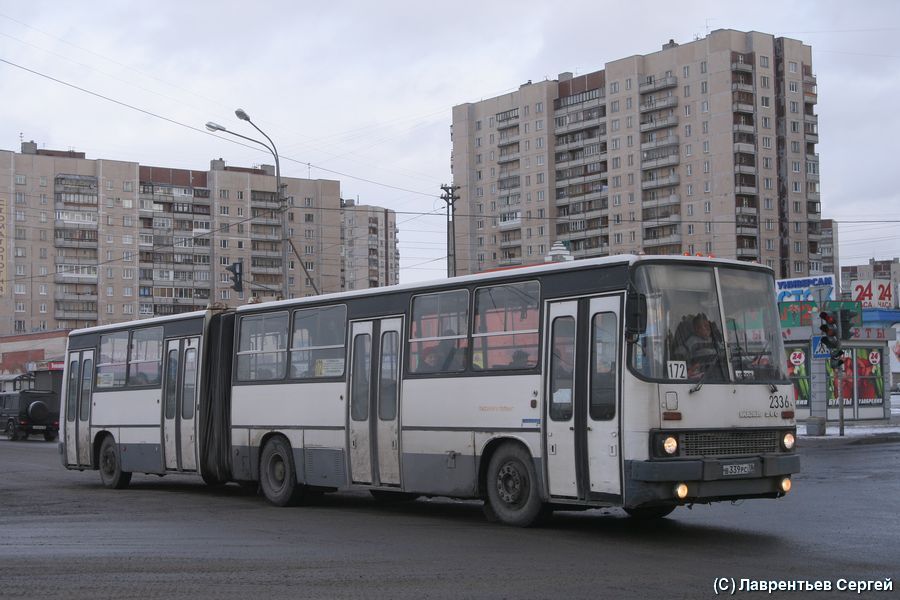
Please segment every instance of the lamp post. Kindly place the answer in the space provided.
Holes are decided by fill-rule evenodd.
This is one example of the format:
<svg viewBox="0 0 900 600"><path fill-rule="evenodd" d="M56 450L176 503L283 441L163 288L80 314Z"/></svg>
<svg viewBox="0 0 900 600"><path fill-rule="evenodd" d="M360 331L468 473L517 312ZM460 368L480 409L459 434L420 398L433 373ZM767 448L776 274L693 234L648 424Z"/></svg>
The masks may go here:
<svg viewBox="0 0 900 600"><path fill-rule="evenodd" d="M286 200L282 193L282 188L279 157L274 143L270 137L251 121L250 117L244 110L239 108L234 113L240 119L248 122L269 142L268 144L232 131L214 122L207 122L206 127L210 132L223 132L253 142L266 148L273 156L275 161L277 198L281 215L282 237L282 274L283 278L282 291L282 298L286 300L289 296L288 271L289 244L287 230L287 211Z"/></svg>

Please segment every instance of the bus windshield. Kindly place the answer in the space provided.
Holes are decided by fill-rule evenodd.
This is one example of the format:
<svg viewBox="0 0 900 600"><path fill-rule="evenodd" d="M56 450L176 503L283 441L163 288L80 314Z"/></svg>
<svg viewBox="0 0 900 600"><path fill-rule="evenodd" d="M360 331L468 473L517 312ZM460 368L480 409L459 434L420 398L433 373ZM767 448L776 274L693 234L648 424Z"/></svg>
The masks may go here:
<svg viewBox="0 0 900 600"><path fill-rule="evenodd" d="M738 383L786 382L784 351L774 297L774 281L766 273L736 268L693 265L638 265L635 274L635 283L638 291L646 295L648 312L647 329L633 345L630 355L630 367L643 376L652 379L713 383L731 381Z"/></svg>

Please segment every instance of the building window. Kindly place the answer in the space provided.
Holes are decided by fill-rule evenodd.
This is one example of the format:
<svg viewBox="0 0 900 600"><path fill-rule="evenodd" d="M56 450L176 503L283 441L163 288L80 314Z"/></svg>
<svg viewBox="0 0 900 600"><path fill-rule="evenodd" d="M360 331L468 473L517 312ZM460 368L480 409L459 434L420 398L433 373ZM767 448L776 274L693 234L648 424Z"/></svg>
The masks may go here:
<svg viewBox="0 0 900 600"><path fill-rule="evenodd" d="M769 66L769 57L767 56L760 56L760 66L764 68L768 68Z"/></svg>

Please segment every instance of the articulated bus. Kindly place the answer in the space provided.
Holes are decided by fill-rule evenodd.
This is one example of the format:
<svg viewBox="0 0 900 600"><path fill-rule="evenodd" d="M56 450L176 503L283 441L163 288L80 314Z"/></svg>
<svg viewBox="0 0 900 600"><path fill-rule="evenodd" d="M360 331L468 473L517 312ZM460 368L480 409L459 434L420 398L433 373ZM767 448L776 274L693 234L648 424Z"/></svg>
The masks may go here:
<svg viewBox="0 0 900 600"><path fill-rule="evenodd" d="M487 518L525 527L555 511L617 506L637 518L659 518L686 504L785 496L800 465L794 450L795 425L792 386L787 374L771 269L754 264L708 258L622 255L390 287L202 311L77 330L70 334L67 352L60 450L66 469L97 469L105 487L124 488L134 472L161 475L192 472L212 486L232 482L259 488L270 502L281 507L334 490L367 490L381 500L436 496L483 500Z"/></svg>

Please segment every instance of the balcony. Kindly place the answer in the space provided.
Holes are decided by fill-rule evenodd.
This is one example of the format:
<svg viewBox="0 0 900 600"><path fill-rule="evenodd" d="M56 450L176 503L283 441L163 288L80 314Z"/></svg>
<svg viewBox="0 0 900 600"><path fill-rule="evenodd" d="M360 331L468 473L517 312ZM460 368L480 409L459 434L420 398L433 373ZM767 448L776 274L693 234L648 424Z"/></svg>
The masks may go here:
<svg viewBox="0 0 900 600"><path fill-rule="evenodd" d="M736 235L740 235L744 236L755 237L757 236L759 231L758 227L754 226L744 225L740 225L736 227Z"/></svg>
<svg viewBox="0 0 900 600"><path fill-rule="evenodd" d="M502 230L508 230L517 228L521 227L521 218L514 218L516 219L511 219L504 221L499 221L499 228Z"/></svg>
<svg viewBox="0 0 900 600"><path fill-rule="evenodd" d="M523 264L523 257L508 257L506 258L501 258L497 263L501 266L514 266Z"/></svg>
<svg viewBox="0 0 900 600"><path fill-rule="evenodd" d="M752 84L743 83L739 82L732 82L732 91L736 91L743 92L753 93L754 89Z"/></svg>
<svg viewBox="0 0 900 600"><path fill-rule="evenodd" d="M249 269L251 273L257 274L261 274L282 275L282 269L280 266L276 267L268 266L252 266L252 263Z"/></svg>
<svg viewBox="0 0 900 600"><path fill-rule="evenodd" d="M58 248L90 249L97 249L98 245L98 240L96 239L87 240L71 238L55 238L54 242L54 246Z"/></svg>
<svg viewBox="0 0 900 600"><path fill-rule="evenodd" d="M752 165L734 164L734 172L740 174L757 175L757 167Z"/></svg>
<svg viewBox="0 0 900 600"><path fill-rule="evenodd" d="M644 113L657 110L660 110L672 107L677 106L679 100L674 96L670 96L639 105L639 112Z"/></svg>
<svg viewBox="0 0 900 600"><path fill-rule="evenodd" d="M54 295L55 300L78 301L98 301L98 294L95 292L91 293L79 292L68 292L57 290Z"/></svg>
<svg viewBox="0 0 900 600"><path fill-rule="evenodd" d="M754 105L740 102L733 102L732 107L732 111L736 113L754 113L755 109Z"/></svg>
<svg viewBox="0 0 900 600"><path fill-rule="evenodd" d="M676 165L680 163L680 158L678 153L652 160L641 162L641 169L645 170L662 167Z"/></svg>
<svg viewBox="0 0 900 600"><path fill-rule="evenodd" d="M757 248L744 248L738 247L736 251L737 258L758 258L759 252Z"/></svg>
<svg viewBox="0 0 900 600"><path fill-rule="evenodd" d="M643 208L649 208L680 204L680 196L674 193L665 196L650 200L643 200L642 205Z"/></svg>
<svg viewBox="0 0 900 600"><path fill-rule="evenodd" d="M664 89L675 87L677 84L677 79L674 75L670 75L660 78L656 78L651 81L642 83L639 86L639 92L642 94L649 93Z"/></svg>
<svg viewBox="0 0 900 600"><path fill-rule="evenodd" d="M653 238L645 238L642 244L646 247L653 247L672 244L681 244L681 234L672 234L670 235Z"/></svg>
<svg viewBox="0 0 900 600"><path fill-rule="evenodd" d="M279 232L269 233L265 233L261 232L251 231L250 234L250 238L253 240L281 240L281 236Z"/></svg>
<svg viewBox="0 0 900 600"><path fill-rule="evenodd" d="M677 174L666 177L662 177L651 180L645 180L641 182L641 189L645 190L678 185L680 180L678 175Z"/></svg>
<svg viewBox="0 0 900 600"><path fill-rule="evenodd" d="M654 228L676 224L681 222L681 214L674 213L663 217L644 219L642 223L644 229L646 230Z"/></svg>
<svg viewBox="0 0 900 600"><path fill-rule="evenodd" d="M640 125L640 133L671 127L676 127L678 124L678 118L673 115L668 117L647 122L642 122Z"/></svg>
<svg viewBox="0 0 900 600"><path fill-rule="evenodd" d="M731 62L731 71L749 72L753 72L753 66L751 63L741 62Z"/></svg>
<svg viewBox="0 0 900 600"><path fill-rule="evenodd" d="M733 132L739 132L753 134L755 131L754 125L750 124L735 123L733 126Z"/></svg>
<svg viewBox="0 0 900 600"><path fill-rule="evenodd" d="M737 153L742 153L755 154L755 145L747 143L739 142L733 143L733 151Z"/></svg>
<svg viewBox="0 0 900 600"><path fill-rule="evenodd" d="M55 311L55 319L60 320L66 319L79 320L91 320L96 321L98 318L98 313L96 310L92 311L57 310Z"/></svg>
<svg viewBox="0 0 900 600"><path fill-rule="evenodd" d="M818 115L812 114L804 114L804 121L807 123L814 124L818 124Z"/></svg>
<svg viewBox="0 0 900 600"><path fill-rule="evenodd" d="M653 141L645 142L641 144L641 150L644 151L679 144L679 135L671 134L667 136Z"/></svg>
<svg viewBox="0 0 900 600"><path fill-rule="evenodd" d="M505 248L503 249L522 246L522 238L512 240L501 240L499 244L500 248Z"/></svg>
<svg viewBox="0 0 900 600"><path fill-rule="evenodd" d="M497 164L503 164L511 162L517 160L519 160L520 156L520 152L513 152L500 156L497 160Z"/></svg>
<svg viewBox="0 0 900 600"><path fill-rule="evenodd" d="M754 195L758 194L756 186L747 186L735 185L735 194L746 195Z"/></svg>
<svg viewBox="0 0 900 600"><path fill-rule="evenodd" d="M749 206L745 206L741 205L736 207L736 215L757 215L758 211L756 207Z"/></svg>

